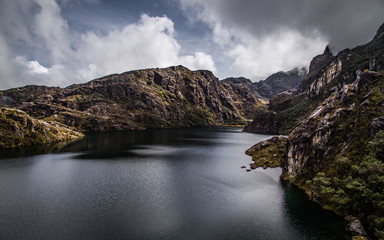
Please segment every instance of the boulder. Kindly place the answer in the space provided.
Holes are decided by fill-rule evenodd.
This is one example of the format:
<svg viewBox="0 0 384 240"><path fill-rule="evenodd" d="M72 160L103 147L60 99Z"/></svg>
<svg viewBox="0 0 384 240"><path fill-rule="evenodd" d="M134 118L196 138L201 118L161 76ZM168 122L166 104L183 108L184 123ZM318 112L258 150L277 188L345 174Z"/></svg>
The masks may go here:
<svg viewBox="0 0 384 240"><path fill-rule="evenodd" d="M367 234L360 220L356 219L354 220L348 224L346 229L351 235L356 236L367 236Z"/></svg>

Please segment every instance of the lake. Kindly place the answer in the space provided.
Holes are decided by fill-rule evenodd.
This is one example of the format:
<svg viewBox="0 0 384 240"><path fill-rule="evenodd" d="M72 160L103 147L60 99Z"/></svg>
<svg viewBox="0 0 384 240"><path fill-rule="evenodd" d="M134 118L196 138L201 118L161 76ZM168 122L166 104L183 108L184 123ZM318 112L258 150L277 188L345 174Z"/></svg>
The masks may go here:
<svg viewBox="0 0 384 240"><path fill-rule="evenodd" d="M88 134L84 139L68 144L44 145L0 151L0 239L205 239L341 239L345 238L343 219L327 211L323 210L316 204L308 200L304 193L293 186L279 180L281 169L257 169L247 173L241 166L248 166L252 159L243 152L254 144L270 137L265 135L242 133L240 128L218 128L172 129Z"/></svg>

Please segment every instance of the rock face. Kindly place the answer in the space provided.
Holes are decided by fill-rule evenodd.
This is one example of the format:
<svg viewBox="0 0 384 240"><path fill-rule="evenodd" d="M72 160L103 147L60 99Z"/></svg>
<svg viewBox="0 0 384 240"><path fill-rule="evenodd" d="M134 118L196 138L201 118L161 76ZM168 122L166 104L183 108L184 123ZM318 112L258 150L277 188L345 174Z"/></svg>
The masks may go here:
<svg viewBox="0 0 384 240"><path fill-rule="evenodd" d="M364 71L358 75L353 83L344 85L341 90L332 94L326 99L307 117L295 128L289 136L287 146L287 153L282 161L283 172L282 177L306 190L310 198L318 202L324 206L339 213L357 215L364 225L368 226L369 233L379 239L383 237L384 229L380 222L384 217L381 207L384 197L383 193L384 189L384 166L383 162L384 136L383 126L384 108L384 76L380 73L369 71ZM352 235L365 235L362 225L355 220L348 228Z"/></svg>
<svg viewBox="0 0 384 240"><path fill-rule="evenodd" d="M333 94L338 92L343 89L344 85L353 83L360 73L366 69L372 71L379 72L383 69L384 53L384 41L383 26L381 26L373 40L367 44L351 49L346 49L340 52L335 57L327 47L322 55L317 56L310 62L309 72L298 86L297 89L289 94L285 92L279 94L272 98L268 107L268 111L274 112L277 116L277 125L280 127L276 133L283 134L289 134L301 120L309 116L319 104ZM258 133L266 133L261 130L268 129L268 127L247 127L252 131ZM261 117L255 119L256 125L262 124L257 122Z"/></svg>
<svg viewBox="0 0 384 240"><path fill-rule="evenodd" d="M42 143L72 140L83 137L83 134L72 130L58 123L53 122L49 123L33 118L24 112L19 110L6 108L0 108L0 148L5 148Z"/></svg>
<svg viewBox="0 0 384 240"><path fill-rule="evenodd" d="M325 161L332 161L336 156L348 153L352 149L359 148L359 144L368 142L376 131L371 129L378 129L371 126L380 126L381 115L384 109L383 104L383 93L381 89L384 80L382 75L375 72L366 71L360 74L354 83L346 85L338 92L333 94L320 104L312 114L307 118L290 134L288 144L288 153L283 172L289 178L295 178L305 170L312 169L325 165Z"/></svg>
<svg viewBox="0 0 384 240"><path fill-rule="evenodd" d="M221 81L220 80L220 84L231 93L232 98L240 110L241 114L245 117L249 119L253 118L254 114L255 107L265 105L265 103L260 99L257 88L254 83L253 83L248 79L240 77L241 78L228 78Z"/></svg>
<svg viewBox="0 0 384 240"><path fill-rule="evenodd" d="M24 111L36 118L51 121L57 121L80 130L91 131L130 130L135 129L184 127L244 124L254 106L261 104L252 88L243 88L234 83L221 83L210 71L191 71L181 65L162 69L150 69L134 71L106 76L83 84L72 85L66 88L56 88L40 86L29 86L3 91L0 95L2 101L1 105L15 107Z"/></svg>
<svg viewBox="0 0 384 240"><path fill-rule="evenodd" d="M352 221L348 227L352 235L365 235L363 226L357 223L361 221L369 235L378 239L384 239L384 162L384 72L381 64L384 58L384 24L370 43L355 48L351 50L347 49L333 56L327 48L323 55L315 57L311 63L310 72L300 85L296 92L280 94L271 100L267 110L276 112L277 124L281 130L284 125L282 116L290 116L295 119L300 119L289 135L286 145L287 151L282 160L282 178L291 182L304 189L311 199L319 203L324 207L340 214L357 216L358 220ZM302 107L304 111L292 111ZM307 107L303 103L308 102Z"/></svg>

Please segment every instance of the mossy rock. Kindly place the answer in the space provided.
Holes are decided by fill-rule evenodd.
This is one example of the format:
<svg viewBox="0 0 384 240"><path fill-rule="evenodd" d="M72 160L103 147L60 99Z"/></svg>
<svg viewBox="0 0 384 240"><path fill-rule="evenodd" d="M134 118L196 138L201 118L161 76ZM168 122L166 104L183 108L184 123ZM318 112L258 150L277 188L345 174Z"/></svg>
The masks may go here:
<svg viewBox="0 0 384 240"><path fill-rule="evenodd" d="M246 151L246 154L252 156L252 159L254 162L251 167L253 169L259 167L268 168L281 167L281 161L287 152L286 148L287 142L287 138L282 136L278 136L261 142L255 145Z"/></svg>

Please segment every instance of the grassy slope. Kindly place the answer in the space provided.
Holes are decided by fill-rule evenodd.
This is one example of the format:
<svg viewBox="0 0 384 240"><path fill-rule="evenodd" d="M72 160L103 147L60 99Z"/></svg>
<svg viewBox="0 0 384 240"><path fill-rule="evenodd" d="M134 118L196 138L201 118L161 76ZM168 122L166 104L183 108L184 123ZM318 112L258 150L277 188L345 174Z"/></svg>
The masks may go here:
<svg viewBox="0 0 384 240"><path fill-rule="evenodd" d="M37 144L60 141L73 140L81 137L84 135L74 131L57 123L49 123L33 118L24 112L14 109L4 108L0 108L0 148L7 148L19 146Z"/></svg>

